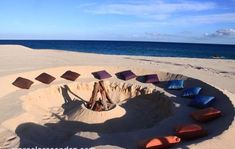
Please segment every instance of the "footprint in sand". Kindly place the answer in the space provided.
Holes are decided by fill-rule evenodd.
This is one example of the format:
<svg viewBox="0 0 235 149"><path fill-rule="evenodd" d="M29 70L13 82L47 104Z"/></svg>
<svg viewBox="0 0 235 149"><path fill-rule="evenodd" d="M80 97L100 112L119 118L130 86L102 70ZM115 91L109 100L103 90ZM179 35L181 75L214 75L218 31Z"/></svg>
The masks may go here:
<svg viewBox="0 0 235 149"><path fill-rule="evenodd" d="M6 148L13 148L19 144L20 140L16 135L12 135L8 137L4 140L6 141L4 142L2 147L0 147L1 148L5 149Z"/></svg>
<svg viewBox="0 0 235 149"><path fill-rule="evenodd" d="M10 140L16 139L17 136L15 135L11 135L13 136L10 136L5 140L10 141L12 141Z"/></svg>

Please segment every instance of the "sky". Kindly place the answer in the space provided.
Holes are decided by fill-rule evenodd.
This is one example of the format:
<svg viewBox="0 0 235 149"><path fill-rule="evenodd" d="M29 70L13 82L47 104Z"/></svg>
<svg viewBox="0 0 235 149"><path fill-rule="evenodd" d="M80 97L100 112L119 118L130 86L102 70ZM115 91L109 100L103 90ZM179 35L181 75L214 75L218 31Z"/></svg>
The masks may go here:
<svg viewBox="0 0 235 149"><path fill-rule="evenodd" d="M0 39L41 39L45 40L49 39L68 40L117 40L140 41L153 41L176 42L204 43L235 44L235 0L147 0L0 0Z"/></svg>

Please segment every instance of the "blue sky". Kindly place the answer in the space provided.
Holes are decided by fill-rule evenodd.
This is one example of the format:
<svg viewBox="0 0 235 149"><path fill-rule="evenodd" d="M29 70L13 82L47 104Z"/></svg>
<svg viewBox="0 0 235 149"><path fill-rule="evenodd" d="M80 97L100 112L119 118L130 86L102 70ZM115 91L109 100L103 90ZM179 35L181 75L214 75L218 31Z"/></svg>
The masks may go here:
<svg viewBox="0 0 235 149"><path fill-rule="evenodd" d="M235 0L190 0L125 0L81 0L0 0L0 39L63 39L86 40L121 40L154 41L181 42L223 43L235 44Z"/></svg>

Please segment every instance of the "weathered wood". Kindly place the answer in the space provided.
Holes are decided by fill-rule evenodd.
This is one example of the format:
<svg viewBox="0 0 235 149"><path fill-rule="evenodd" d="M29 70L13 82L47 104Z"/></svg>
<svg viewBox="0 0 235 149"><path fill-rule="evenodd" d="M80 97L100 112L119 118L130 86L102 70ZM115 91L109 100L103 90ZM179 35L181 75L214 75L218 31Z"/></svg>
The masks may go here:
<svg viewBox="0 0 235 149"><path fill-rule="evenodd" d="M100 101L96 101L94 107L93 106L92 110L97 111L103 111L103 107L101 102Z"/></svg>
<svg viewBox="0 0 235 149"><path fill-rule="evenodd" d="M104 90L105 94L105 95L107 99L110 103L114 104L114 103L111 99L106 89L105 90L104 81L102 80L100 81L99 82L99 83L102 89Z"/></svg>
<svg viewBox="0 0 235 149"><path fill-rule="evenodd" d="M101 102L102 103L105 110L109 110L108 109L107 101L108 101L106 97L106 94L104 90L101 90L100 92L102 97Z"/></svg>
<svg viewBox="0 0 235 149"><path fill-rule="evenodd" d="M99 83L95 82L93 88L92 95L88 103L88 106L87 107L95 111L97 111L108 110L109 108L113 103L113 102L107 92L107 91L104 86L104 82L102 81L97 82ZM98 96L98 95L99 91L101 95L101 99L97 100Z"/></svg>
<svg viewBox="0 0 235 149"><path fill-rule="evenodd" d="M100 87L99 83L95 82L94 85L92 93L92 95L89 102L91 110L92 109L93 109L94 106L97 99L97 96L100 89Z"/></svg>

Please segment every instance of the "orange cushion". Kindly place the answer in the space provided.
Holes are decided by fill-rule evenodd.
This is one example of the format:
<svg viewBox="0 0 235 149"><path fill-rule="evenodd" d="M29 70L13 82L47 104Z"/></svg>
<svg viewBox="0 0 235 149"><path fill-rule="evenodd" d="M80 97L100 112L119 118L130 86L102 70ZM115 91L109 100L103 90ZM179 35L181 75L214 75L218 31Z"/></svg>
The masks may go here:
<svg viewBox="0 0 235 149"><path fill-rule="evenodd" d="M202 128L202 126L195 124L186 124L188 125L183 125L176 127L175 132L176 130L176 136L177 136L181 138L186 140L193 139L205 136L206 134L207 136L207 132Z"/></svg>
<svg viewBox="0 0 235 149"><path fill-rule="evenodd" d="M182 140L176 136L167 136L165 137L158 137L150 139L143 141L142 140L139 144L140 148L148 149L153 148L161 149L168 148L173 145L178 143Z"/></svg>
<svg viewBox="0 0 235 149"><path fill-rule="evenodd" d="M192 113L191 115L193 119L197 120L195 121L205 122L215 119L221 116L221 111L212 107L208 108L200 110L197 111Z"/></svg>

